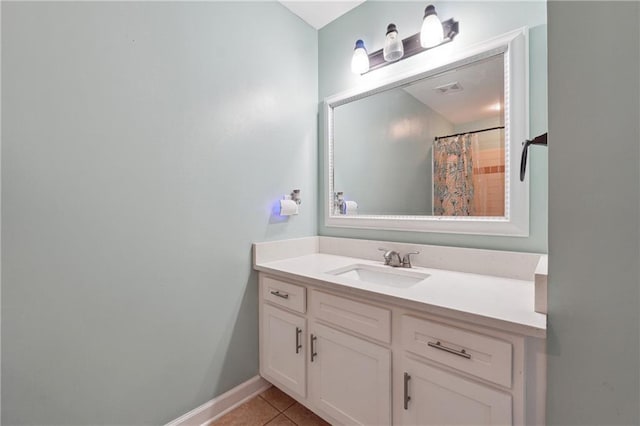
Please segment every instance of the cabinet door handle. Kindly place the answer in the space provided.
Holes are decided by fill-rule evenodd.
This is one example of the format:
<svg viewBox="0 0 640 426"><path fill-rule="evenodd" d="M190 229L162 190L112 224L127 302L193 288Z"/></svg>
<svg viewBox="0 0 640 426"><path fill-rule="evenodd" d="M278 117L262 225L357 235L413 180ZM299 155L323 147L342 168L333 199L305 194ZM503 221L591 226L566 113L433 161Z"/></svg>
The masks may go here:
<svg viewBox="0 0 640 426"><path fill-rule="evenodd" d="M311 362L314 362L314 358L318 355L315 351L315 343L317 339L317 337L312 334L310 336L310 342Z"/></svg>
<svg viewBox="0 0 640 426"><path fill-rule="evenodd" d="M436 341L438 342L428 342L428 346L434 348L453 354L467 359L471 359L471 355L467 353L466 353L465 349L463 349L459 351L442 345L440 341Z"/></svg>
<svg viewBox="0 0 640 426"><path fill-rule="evenodd" d="M404 409L408 411L408 404L411 399L408 392L408 383L411 378L411 377L406 371L404 374Z"/></svg>
<svg viewBox="0 0 640 426"><path fill-rule="evenodd" d="M289 298L289 294L285 293L281 293L278 291L271 291L270 293L275 296L285 299L287 299Z"/></svg>
<svg viewBox="0 0 640 426"><path fill-rule="evenodd" d="M300 342L301 332L302 334L302 329L298 327L296 327L296 353L297 355L302 347L302 346Z"/></svg>

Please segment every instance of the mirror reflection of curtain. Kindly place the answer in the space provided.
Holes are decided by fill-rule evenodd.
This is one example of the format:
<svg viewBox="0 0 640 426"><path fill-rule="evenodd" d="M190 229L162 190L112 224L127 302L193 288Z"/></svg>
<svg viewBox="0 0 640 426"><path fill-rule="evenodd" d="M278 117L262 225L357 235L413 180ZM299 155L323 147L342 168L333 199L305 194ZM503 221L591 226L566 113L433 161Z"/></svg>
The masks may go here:
<svg viewBox="0 0 640 426"><path fill-rule="evenodd" d="M473 151L478 149L478 134L466 134L459 136L445 138L434 141L433 150L433 170L434 196L433 205L434 215L447 216L470 216L475 215L473 174L474 164Z"/></svg>

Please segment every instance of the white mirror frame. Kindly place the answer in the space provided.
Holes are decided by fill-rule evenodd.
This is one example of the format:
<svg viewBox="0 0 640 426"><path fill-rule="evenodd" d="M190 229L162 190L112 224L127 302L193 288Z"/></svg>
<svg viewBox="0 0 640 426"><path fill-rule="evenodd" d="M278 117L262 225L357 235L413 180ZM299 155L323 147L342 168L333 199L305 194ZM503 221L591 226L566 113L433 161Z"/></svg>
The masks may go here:
<svg viewBox="0 0 640 426"><path fill-rule="evenodd" d="M468 234L518 236L529 236L529 179L528 172L523 183L519 181L520 159L522 144L529 136L528 28L522 28L479 44L453 55L443 62L428 64L389 79L366 84L361 87L326 98L324 102L324 190L325 226L335 227ZM505 217L375 215L357 215L351 216L334 214L333 150L334 132L334 108L359 99L493 56L504 53L505 103L504 107L505 121Z"/></svg>

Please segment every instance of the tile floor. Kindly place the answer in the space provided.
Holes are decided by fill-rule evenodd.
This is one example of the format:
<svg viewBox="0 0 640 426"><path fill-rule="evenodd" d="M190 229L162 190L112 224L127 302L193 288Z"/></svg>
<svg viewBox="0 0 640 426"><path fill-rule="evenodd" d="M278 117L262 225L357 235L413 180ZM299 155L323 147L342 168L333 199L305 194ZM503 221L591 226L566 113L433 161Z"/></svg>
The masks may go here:
<svg viewBox="0 0 640 426"><path fill-rule="evenodd" d="M210 426L262 426L266 425L273 426L327 426L329 424L284 393L275 387L272 387L236 408L210 424Z"/></svg>

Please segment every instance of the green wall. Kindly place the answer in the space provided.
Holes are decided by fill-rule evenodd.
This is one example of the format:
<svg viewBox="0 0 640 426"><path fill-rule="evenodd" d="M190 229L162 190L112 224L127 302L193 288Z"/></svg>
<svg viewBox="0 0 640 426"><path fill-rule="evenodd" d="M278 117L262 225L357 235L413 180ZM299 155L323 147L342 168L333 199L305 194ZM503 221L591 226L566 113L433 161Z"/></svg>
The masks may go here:
<svg viewBox="0 0 640 426"><path fill-rule="evenodd" d="M549 2L549 181L549 280L547 425L639 425L640 420L640 179L640 4L636 2L554 2Z"/></svg>
<svg viewBox="0 0 640 426"><path fill-rule="evenodd" d="M433 2L441 19L454 18L460 22L460 33L454 41L457 49L468 46L525 26L530 28L530 135L534 136L547 131L547 91L546 70L547 66L546 7L544 2L456 2ZM425 4L417 2L367 1L321 29L318 33L319 75L319 100L343 91L356 88L362 79L350 72L350 62L355 40L363 38L370 52L383 47L386 25L392 22L398 26L400 36L404 37L419 32ZM366 230L325 227L324 194L320 185L319 204L319 235L395 241L441 245L535 252L547 252L547 152L545 148L533 147L530 153L530 236L526 238ZM417 64L425 56L417 55L404 61L376 71L366 77L383 79ZM324 180L322 166L320 172L320 184ZM323 141L323 129L319 129L319 138Z"/></svg>
<svg viewBox="0 0 640 426"><path fill-rule="evenodd" d="M453 125L440 115L401 88L397 88L336 107L334 117L334 128L336 136L334 143L334 176L336 191L344 191L345 199L358 201L358 214L422 215L431 213L433 201L432 180L432 148L426 146L425 141L433 140L434 136L452 133ZM414 189L419 186L425 189L419 192Z"/></svg>
<svg viewBox="0 0 640 426"><path fill-rule="evenodd" d="M2 2L2 424L11 425L163 424L258 374L257 279L251 268L251 242L315 235L317 220L317 32L276 2L173 2ZM279 197L295 188L302 189L301 215L284 220L271 213Z"/></svg>

